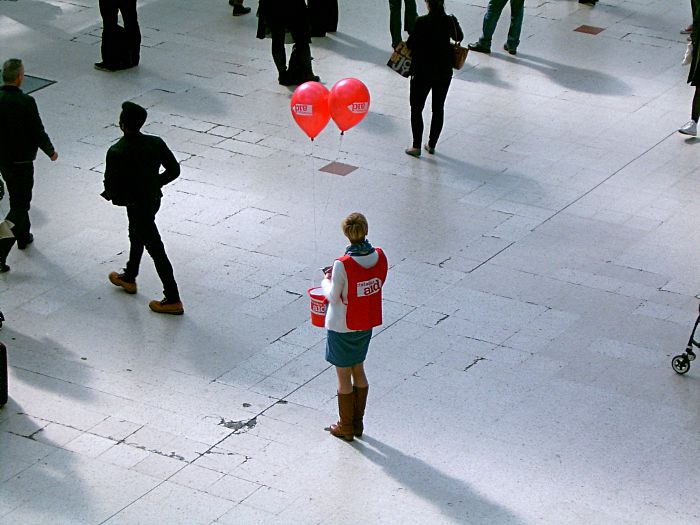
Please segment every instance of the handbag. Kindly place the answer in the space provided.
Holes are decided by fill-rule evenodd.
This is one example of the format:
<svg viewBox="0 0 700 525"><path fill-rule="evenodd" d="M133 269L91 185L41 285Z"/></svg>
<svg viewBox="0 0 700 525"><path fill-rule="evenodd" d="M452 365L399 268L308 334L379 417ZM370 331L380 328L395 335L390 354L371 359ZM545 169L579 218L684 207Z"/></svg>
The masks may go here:
<svg viewBox="0 0 700 525"><path fill-rule="evenodd" d="M411 51L404 42L400 42L394 50L387 64L387 66L401 75L406 78L410 76L411 58Z"/></svg>
<svg viewBox="0 0 700 525"><path fill-rule="evenodd" d="M453 45L453 69L460 70L463 66L466 60L468 53L468 48L462 47L459 42L458 42Z"/></svg>
<svg viewBox="0 0 700 525"><path fill-rule="evenodd" d="M463 66L466 60L468 53L468 48L462 47L458 41L453 44L453 69L460 70ZM454 30L454 34L457 35L456 30L456 26L455 19L454 15L451 15Z"/></svg>

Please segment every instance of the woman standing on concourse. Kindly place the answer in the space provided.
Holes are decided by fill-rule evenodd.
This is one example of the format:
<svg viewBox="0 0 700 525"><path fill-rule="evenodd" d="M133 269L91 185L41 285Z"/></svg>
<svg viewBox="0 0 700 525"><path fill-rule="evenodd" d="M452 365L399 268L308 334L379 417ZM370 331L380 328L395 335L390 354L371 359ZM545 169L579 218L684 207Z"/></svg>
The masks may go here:
<svg viewBox="0 0 700 525"><path fill-rule="evenodd" d="M444 104L451 81L453 64L453 46L450 39L460 43L464 35L456 17L445 13L444 0L426 0L428 14L417 18L414 28L406 43L412 53L410 91L411 123L413 139L412 147L406 150L406 154L420 158L423 129L422 112L428 95L432 90L432 117L428 142L424 146L428 153L433 154L443 125L444 117Z"/></svg>
<svg viewBox="0 0 700 525"><path fill-rule="evenodd" d="M353 436L360 437L363 432L363 421L369 386L364 370L364 363L372 334L372 328L382 324L382 288L386 278L388 267L387 259L381 248L374 248L366 238L369 224L363 214L355 212L347 216L341 224L343 232L350 242L345 251L345 255L335 260L332 268L325 269L325 278L322 282L323 291L328 300L325 324L327 331L326 360L336 367L338 382L337 390L339 421L326 429L334 436L353 442Z"/></svg>

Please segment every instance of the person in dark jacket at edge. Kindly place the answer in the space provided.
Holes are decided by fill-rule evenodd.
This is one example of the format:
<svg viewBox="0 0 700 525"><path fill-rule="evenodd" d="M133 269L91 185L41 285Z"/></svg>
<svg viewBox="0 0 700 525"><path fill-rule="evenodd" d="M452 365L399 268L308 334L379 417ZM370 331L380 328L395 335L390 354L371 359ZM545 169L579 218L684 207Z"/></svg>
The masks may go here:
<svg viewBox="0 0 700 525"><path fill-rule="evenodd" d="M33 163L39 148L54 162L59 157L44 128L34 98L22 92L21 87L24 80L24 67L21 59L9 59L3 65L2 71L3 85L0 89L0 173L5 181L9 195L10 209L6 217L14 237L0 239L0 273L8 272L10 268L5 262L16 240L18 249L23 250L34 241L29 216L34 180L34 170Z"/></svg>
<svg viewBox="0 0 700 525"><path fill-rule="evenodd" d="M139 272L139 265L145 248L153 259L156 270L164 288L164 299L150 301L149 306L153 312L181 315L184 311L172 268L155 222L155 216L160 206L162 194L161 187L175 180L180 175L180 165L162 138L141 133L141 129L147 118L147 110L131 101L123 102L119 122L123 137L108 149L104 179L104 191L101 195L115 205L126 207L130 245L129 259L122 273L111 272L108 277L111 283L130 294L137 293L136 278ZM161 174L160 166L166 168Z"/></svg>

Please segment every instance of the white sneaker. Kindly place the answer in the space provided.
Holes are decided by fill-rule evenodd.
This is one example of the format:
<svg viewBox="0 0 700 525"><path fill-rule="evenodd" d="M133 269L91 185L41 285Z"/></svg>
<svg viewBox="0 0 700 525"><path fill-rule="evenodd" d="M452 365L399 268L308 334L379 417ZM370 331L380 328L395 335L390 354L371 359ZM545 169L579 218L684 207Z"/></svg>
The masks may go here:
<svg viewBox="0 0 700 525"><path fill-rule="evenodd" d="M681 128L677 130L682 134L693 136L697 136L697 122L692 120L689 120L685 125L681 127Z"/></svg>

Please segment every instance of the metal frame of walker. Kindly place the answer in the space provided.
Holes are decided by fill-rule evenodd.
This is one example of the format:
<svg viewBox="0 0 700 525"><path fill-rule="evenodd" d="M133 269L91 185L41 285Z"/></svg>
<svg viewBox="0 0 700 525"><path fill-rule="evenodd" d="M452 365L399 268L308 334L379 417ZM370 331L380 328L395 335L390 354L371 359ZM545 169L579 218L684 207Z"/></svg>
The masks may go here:
<svg viewBox="0 0 700 525"><path fill-rule="evenodd" d="M695 322L695 324L684 353L673 357L672 360L672 367L675 372L679 374L684 374L689 370L691 361L695 360L696 355L692 348L700 348L700 343L695 340L695 333L700 322L700 314Z"/></svg>

